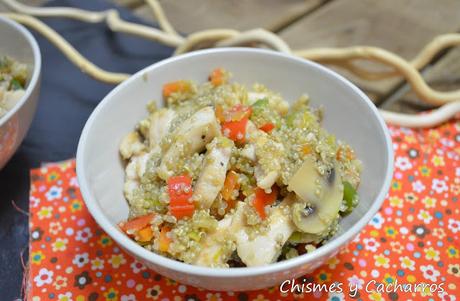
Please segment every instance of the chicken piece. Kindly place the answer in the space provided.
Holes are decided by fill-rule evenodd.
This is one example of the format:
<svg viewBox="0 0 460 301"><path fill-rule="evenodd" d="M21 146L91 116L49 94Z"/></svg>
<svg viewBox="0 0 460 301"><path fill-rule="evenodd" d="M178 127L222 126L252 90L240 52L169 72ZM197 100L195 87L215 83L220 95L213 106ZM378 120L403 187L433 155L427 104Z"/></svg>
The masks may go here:
<svg viewBox="0 0 460 301"><path fill-rule="evenodd" d="M259 164L257 164L254 169L254 175L256 179L257 183L257 186L265 190L269 189L273 186L280 175L280 170L272 171L265 171L263 167Z"/></svg>
<svg viewBox="0 0 460 301"><path fill-rule="evenodd" d="M207 147L207 152L204 161L204 165L194 188L193 198L198 205L200 209L209 209L213 203L224 184L232 149L234 145L233 141L225 137L221 136L222 137L216 137Z"/></svg>
<svg viewBox="0 0 460 301"><path fill-rule="evenodd" d="M255 125L249 120L246 129L248 140L247 148L253 148L257 162L254 170L257 186L265 190L270 189L279 177L281 173L282 166L281 162L284 154L284 146L270 138L268 134L263 131L257 129Z"/></svg>
<svg viewBox="0 0 460 301"><path fill-rule="evenodd" d="M169 133L171 124L174 119L177 115L174 110L163 108L156 111L149 117L150 122L149 133L149 144L150 148L157 146L165 136Z"/></svg>
<svg viewBox="0 0 460 301"><path fill-rule="evenodd" d="M124 184L123 188L123 192L125 197L130 204L132 203L134 199L134 195L136 191L139 187L139 182L135 180L127 179Z"/></svg>
<svg viewBox="0 0 460 301"><path fill-rule="evenodd" d="M159 150L157 147L155 150L149 153L143 153L139 155L132 157L130 161L127 165L125 169L125 174L126 174L124 186L124 192L125 196L128 201L132 201L135 191L139 188L140 184L140 180L146 171L147 163L153 152L158 152Z"/></svg>
<svg viewBox="0 0 460 301"><path fill-rule="evenodd" d="M270 189L276 181L281 174L282 166L281 162L283 158L284 154L284 146L281 144L271 139L269 135L261 131L264 134L259 134L255 142L255 150L257 161L255 169L255 177L257 182L257 186L265 190Z"/></svg>
<svg viewBox="0 0 460 301"><path fill-rule="evenodd" d="M237 251L240 258L248 267L266 265L275 262L279 255L283 246L295 230L295 226L291 220L290 214L286 214L291 204L295 198L295 194L289 194L277 207L271 208L268 218L269 228L266 233L258 235L252 240L249 239L249 236L245 228L238 231L236 235Z"/></svg>
<svg viewBox="0 0 460 301"><path fill-rule="evenodd" d="M201 242L202 247L200 252L195 259L194 264L201 266L216 267L224 267L228 259L234 250L230 248L226 251L224 247L228 239L228 228L231 224L232 220L232 215L228 215L223 219L218 222L217 229L212 233L208 234L202 243Z"/></svg>
<svg viewBox="0 0 460 301"><path fill-rule="evenodd" d="M238 202L236 206L236 210L232 213L227 214L225 218L218 222L217 229L212 233L208 234L202 243L202 249L195 259L194 264L202 266L215 267L227 267L227 262L235 249L234 241L236 240L234 234L241 230L244 225L244 216L243 212L244 208L247 204L243 202Z"/></svg>
<svg viewBox="0 0 460 301"><path fill-rule="evenodd" d="M126 135L122 140L120 146L120 153L122 157L122 158L126 160L131 158L132 156L136 156L142 153L147 149L142 141L140 135L137 131L133 131Z"/></svg>
<svg viewBox="0 0 460 301"><path fill-rule="evenodd" d="M246 207L248 204L242 201L238 201L235 207L235 210L233 214L232 222L231 227L228 229L234 234L239 231L244 227L246 223L245 220L245 216L244 212ZM236 237L233 238L236 239Z"/></svg>
<svg viewBox="0 0 460 301"><path fill-rule="evenodd" d="M173 136L174 141L164 155L158 170L158 174L162 179L167 180L174 172L174 166L178 164L178 161L197 152L201 152L209 142L217 136L221 135L219 126L212 107L205 107L194 114L181 125Z"/></svg>
<svg viewBox="0 0 460 301"><path fill-rule="evenodd" d="M244 147L241 151L241 155L246 158L250 160L251 161L255 162L257 158L256 157L255 148L254 144L249 143L244 146Z"/></svg>

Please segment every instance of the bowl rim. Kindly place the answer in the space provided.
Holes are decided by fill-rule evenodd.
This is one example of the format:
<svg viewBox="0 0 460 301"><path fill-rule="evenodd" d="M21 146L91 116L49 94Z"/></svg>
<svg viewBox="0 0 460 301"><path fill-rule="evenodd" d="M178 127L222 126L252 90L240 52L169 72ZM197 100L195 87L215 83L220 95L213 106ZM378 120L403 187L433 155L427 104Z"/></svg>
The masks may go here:
<svg viewBox="0 0 460 301"><path fill-rule="evenodd" d="M151 65L139 71L113 89L98 105L91 114L84 127L78 145L76 159L76 168L77 176L83 198L91 214L101 228L113 238L120 246L144 261L152 263L166 269L190 275L224 278L235 278L268 274L283 271L312 262L318 258L335 251L355 237L378 211L389 189L393 173L393 149L389 131L376 107L362 91L342 76L331 70L314 62L283 53L261 49L236 47L232 48L208 49L196 51L166 59ZM384 182L372 205L357 223L330 242L312 252L287 260L270 264L265 266L236 268L214 268L198 266L177 261L155 253L140 246L118 230L107 218L89 190L85 174L85 164L86 139L100 111L109 104L112 97L131 83L141 79L144 74L161 66L175 62L209 54L222 53L233 53L245 53L265 55L292 60L298 63L308 65L308 67L317 69L337 79L339 84L345 85L360 97L368 106L377 120L383 135L388 155Z"/></svg>
<svg viewBox="0 0 460 301"><path fill-rule="evenodd" d="M20 109L27 101L37 85L40 75L42 62L40 49L36 40L29 30L22 25L17 22L6 17L0 16L0 24L3 24L12 28L22 35L28 42L32 50L33 54L34 64L31 77L28 85L23 96L21 98L7 113L0 118L0 127L4 125L12 116L16 114Z"/></svg>

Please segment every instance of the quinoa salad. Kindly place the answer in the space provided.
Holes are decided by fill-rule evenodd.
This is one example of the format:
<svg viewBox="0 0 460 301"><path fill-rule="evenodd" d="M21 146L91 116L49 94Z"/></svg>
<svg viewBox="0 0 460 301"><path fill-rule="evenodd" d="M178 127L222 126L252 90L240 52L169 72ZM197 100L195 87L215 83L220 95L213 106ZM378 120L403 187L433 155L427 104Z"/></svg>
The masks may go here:
<svg viewBox="0 0 460 301"><path fill-rule="evenodd" d="M130 208L129 219L119 224L120 229L144 248L176 260L195 265L220 268L261 266L291 258L310 252L324 244L337 232L340 218L350 213L359 203L357 191L360 181L361 165L352 148L321 127L322 110L310 107L308 95L302 95L291 105L278 94L259 83L250 87L231 81L231 74L219 67L211 72L208 81L200 84L187 80L179 80L163 85L164 108L157 108L154 101L147 105L148 117L140 121L134 130L121 139L120 153L125 165L124 193Z"/></svg>
<svg viewBox="0 0 460 301"><path fill-rule="evenodd" d="M29 71L27 65L18 62L11 58L7 56L0 57L0 118L13 108L17 102L21 99L25 92L25 87L27 82Z"/></svg>

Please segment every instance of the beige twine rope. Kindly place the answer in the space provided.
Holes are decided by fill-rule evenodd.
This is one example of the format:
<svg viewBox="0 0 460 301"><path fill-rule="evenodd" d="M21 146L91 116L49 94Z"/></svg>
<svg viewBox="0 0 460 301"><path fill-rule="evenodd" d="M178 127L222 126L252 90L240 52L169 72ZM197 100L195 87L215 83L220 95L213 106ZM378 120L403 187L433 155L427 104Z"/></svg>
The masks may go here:
<svg viewBox="0 0 460 301"><path fill-rule="evenodd" d="M242 32L230 29L212 29L196 32L184 37L177 33L167 18L158 0L146 0L161 28L157 29L150 26L124 21L115 9L97 12L65 7L36 7L25 5L14 0L3 0L8 7L17 13L0 13L0 15L7 17L23 24L39 32L64 53L66 57L82 71L95 79L106 83L117 84L128 78L129 74L109 72L98 67L84 57L58 33L35 17L59 17L70 18L89 23L100 23L105 22L112 31L125 33L154 41L175 48L174 56L204 47L225 47L245 45L268 47L272 49L322 63L334 65L342 68L361 78L369 80L378 80L398 76L403 76L411 86L413 90L420 99L426 103L441 107L425 114L411 115L380 110L386 122L403 126L414 127L431 127L441 123L451 118L460 112L460 90L445 92L432 89L425 81L419 71L424 67L441 51L447 48L460 45L460 34L446 34L438 36L425 46L415 58L409 62L396 54L380 48L365 46L358 46L343 48L319 48L299 50L291 50L288 44L277 35L264 29L255 29ZM393 69L387 72L367 70L352 63L359 59L377 62Z"/></svg>

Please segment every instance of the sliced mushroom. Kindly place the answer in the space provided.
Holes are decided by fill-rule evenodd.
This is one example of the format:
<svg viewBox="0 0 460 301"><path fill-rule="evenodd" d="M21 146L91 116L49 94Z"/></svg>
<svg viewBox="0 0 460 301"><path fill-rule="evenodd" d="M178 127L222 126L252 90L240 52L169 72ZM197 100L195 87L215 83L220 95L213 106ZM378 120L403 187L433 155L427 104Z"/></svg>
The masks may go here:
<svg viewBox="0 0 460 301"><path fill-rule="evenodd" d="M343 187L339 173L336 165L323 175L318 172L316 165L312 160L306 160L300 168L289 181L288 186L288 190L296 193L302 201L293 205L291 210L293 221L299 230L307 233L318 234L326 230L337 217L343 198Z"/></svg>
<svg viewBox="0 0 460 301"><path fill-rule="evenodd" d="M302 243L311 243L316 244L320 243L323 238L321 235L314 234L296 231L297 232L292 233L292 234L289 239L289 242L297 244Z"/></svg>

